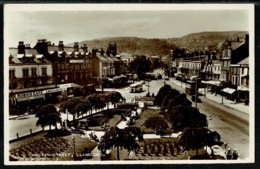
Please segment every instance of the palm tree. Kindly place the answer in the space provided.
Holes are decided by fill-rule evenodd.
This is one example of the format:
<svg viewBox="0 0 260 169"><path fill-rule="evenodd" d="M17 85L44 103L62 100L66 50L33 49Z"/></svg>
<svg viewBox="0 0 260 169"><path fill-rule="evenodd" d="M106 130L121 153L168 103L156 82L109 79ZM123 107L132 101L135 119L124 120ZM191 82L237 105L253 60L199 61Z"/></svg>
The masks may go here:
<svg viewBox="0 0 260 169"><path fill-rule="evenodd" d="M115 147L117 148L117 160L120 160L119 151L119 147L127 149L128 151L135 150L137 147L138 149L138 144L136 143L136 139L140 142L144 142L143 135L140 128L136 127L127 127L124 129L120 129L117 127L110 127L106 132L101 138L101 140L98 146L98 149L102 152L100 153L105 154L106 151Z"/></svg>
<svg viewBox="0 0 260 169"><path fill-rule="evenodd" d="M57 127L57 123L61 123L61 119L60 114L57 110L55 106L53 104L49 104L44 106L43 106L38 110L37 111L35 117L38 117L38 119L36 123L36 126L40 126L39 125L44 129L45 126L49 125L50 128L49 128L51 131L51 127L52 125Z"/></svg>

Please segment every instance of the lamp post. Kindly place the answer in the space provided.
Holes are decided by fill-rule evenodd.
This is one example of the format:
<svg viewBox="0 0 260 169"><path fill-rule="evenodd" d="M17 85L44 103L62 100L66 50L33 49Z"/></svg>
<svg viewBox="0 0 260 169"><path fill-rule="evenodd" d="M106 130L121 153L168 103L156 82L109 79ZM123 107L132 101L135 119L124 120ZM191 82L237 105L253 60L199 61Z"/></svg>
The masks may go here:
<svg viewBox="0 0 260 169"><path fill-rule="evenodd" d="M76 161L76 157L75 146L75 137L73 135L72 139L73 147L73 160Z"/></svg>
<svg viewBox="0 0 260 169"><path fill-rule="evenodd" d="M196 77L195 90L195 108L197 108L197 79Z"/></svg>
<svg viewBox="0 0 260 169"><path fill-rule="evenodd" d="M223 88L222 89L222 94L221 92L222 99L221 104L223 104ZM221 85L222 88L223 86L222 82Z"/></svg>

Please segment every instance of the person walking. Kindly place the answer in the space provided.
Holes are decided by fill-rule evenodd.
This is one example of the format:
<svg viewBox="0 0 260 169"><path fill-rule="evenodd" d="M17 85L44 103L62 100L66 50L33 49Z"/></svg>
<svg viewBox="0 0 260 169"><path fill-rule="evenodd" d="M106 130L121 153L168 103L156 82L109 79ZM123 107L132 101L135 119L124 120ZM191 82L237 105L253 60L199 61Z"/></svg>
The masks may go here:
<svg viewBox="0 0 260 169"><path fill-rule="evenodd" d="M232 160L237 160L238 156L238 154L237 149L234 149L234 151L232 155Z"/></svg>
<svg viewBox="0 0 260 169"><path fill-rule="evenodd" d="M230 148L229 147L226 155L226 158L227 160L231 160L232 158L232 153Z"/></svg>

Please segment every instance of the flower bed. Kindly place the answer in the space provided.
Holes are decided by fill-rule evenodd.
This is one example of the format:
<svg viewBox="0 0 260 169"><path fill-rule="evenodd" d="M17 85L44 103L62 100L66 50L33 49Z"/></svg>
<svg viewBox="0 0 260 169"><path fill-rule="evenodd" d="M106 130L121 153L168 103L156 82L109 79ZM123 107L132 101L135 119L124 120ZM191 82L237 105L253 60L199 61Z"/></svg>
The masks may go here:
<svg viewBox="0 0 260 169"><path fill-rule="evenodd" d="M53 138L43 138L34 140L21 145L17 148L12 149L9 151L12 158L18 160L40 160L45 159L43 160L55 158L59 156L59 154L63 154L70 149L71 145L69 141L68 140L61 137L57 137Z"/></svg>

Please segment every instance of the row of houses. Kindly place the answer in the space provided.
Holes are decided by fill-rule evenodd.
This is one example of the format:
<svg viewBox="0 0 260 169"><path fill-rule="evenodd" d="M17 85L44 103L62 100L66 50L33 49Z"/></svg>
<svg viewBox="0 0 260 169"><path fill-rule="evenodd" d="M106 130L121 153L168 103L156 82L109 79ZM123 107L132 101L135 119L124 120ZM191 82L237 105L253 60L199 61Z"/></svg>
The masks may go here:
<svg viewBox="0 0 260 169"><path fill-rule="evenodd" d="M248 103L249 99L249 36L247 33L245 36L245 41L240 41L238 37L236 41L231 41L227 39L221 43L220 47L222 52L218 53L215 51L209 52L203 55L196 56L191 58L184 57L175 60L175 65L177 69L176 78L181 80L190 79L193 77L199 77L202 79L202 83L207 87L208 91L211 91L212 93L221 94L225 93L225 97L226 96L237 101L242 100Z"/></svg>
<svg viewBox="0 0 260 169"><path fill-rule="evenodd" d="M74 42L74 46L70 47L63 44L63 41L59 41L58 45L53 44L45 39L39 39L33 48L28 44L24 44L24 42L20 41L17 47L9 47L9 99L10 111L23 111L29 107L33 107L40 104L50 103L54 103L60 100L77 95L88 95L94 91L95 85L99 85L99 80L104 77L109 78L117 77L124 73L125 69L121 63L120 57L117 53L117 48L115 43L113 44L109 43L106 53L103 49L98 50L94 48L90 52L87 45L79 46L78 42Z"/></svg>

